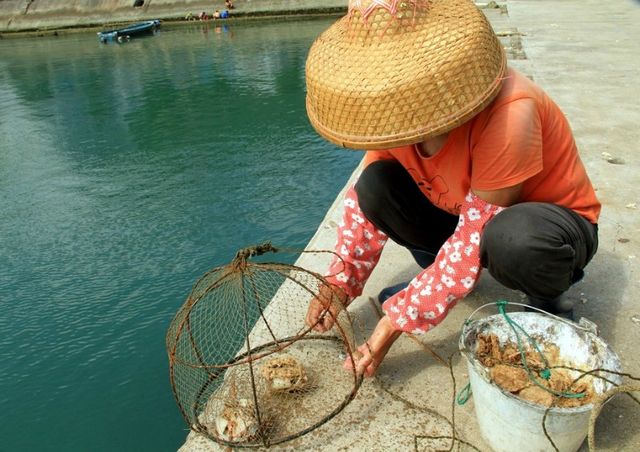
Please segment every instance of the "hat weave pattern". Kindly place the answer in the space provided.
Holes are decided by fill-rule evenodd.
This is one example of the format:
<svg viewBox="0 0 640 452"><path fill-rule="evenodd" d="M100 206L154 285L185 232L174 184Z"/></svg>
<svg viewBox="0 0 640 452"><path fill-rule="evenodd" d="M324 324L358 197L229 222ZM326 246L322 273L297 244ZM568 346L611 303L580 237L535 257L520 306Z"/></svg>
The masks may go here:
<svg viewBox="0 0 640 452"><path fill-rule="evenodd" d="M465 122L486 107L499 91L506 68L506 57L502 46L482 12L469 0L352 0L347 14L319 36L311 47L306 66L307 96L307 112L311 123L321 136L340 146L358 149L384 149L414 143L446 132Z"/></svg>
<svg viewBox="0 0 640 452"><path fill-rule="evenodd" d="M358 11L363 21L366 22L369 16L378 8L385 9L389 12L391 19L401 19L404 15L402 11L408 8L406 6L412 6L414 13L419 8L427 8L429 4L428 0L423 1L419 0L352 0L348 7L348 16L351 18L354 12Z"/></svg>

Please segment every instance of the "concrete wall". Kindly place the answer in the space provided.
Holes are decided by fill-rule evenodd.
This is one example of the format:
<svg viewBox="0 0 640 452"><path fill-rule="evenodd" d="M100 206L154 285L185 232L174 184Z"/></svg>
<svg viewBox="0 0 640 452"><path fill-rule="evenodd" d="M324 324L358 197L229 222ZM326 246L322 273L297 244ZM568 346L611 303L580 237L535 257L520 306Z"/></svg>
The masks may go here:
<svg viewBox="0 0 640 452"><path fill-rule="evenodd" d="M86 27L104 24L152 19L182 19L188 12L198 13L203 10L210 14L217 9L224 9L224 0L145 0L143 7L133 7L134 0L0 0L0 32L35 30L75 27ZM347 0L235 0L232 14L239 15L249 14L250 15L320 10L346 7Z"/></svg>

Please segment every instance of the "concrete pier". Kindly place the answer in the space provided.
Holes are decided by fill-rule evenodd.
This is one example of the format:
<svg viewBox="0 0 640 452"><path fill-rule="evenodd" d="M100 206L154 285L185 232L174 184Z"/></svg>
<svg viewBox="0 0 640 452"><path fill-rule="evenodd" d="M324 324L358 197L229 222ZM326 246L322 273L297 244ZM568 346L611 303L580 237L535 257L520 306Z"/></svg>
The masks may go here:
<svg viewBox="0 0 640 452"><path fill-rule="evenodd" d="M640 114L637 104L640 94L637 76L640 71L640 3L627 1L604 4L595 0L508 0L503 7L484 10L508 51L511 64L537 81L560 105L573 127L582 157L603 204L600 226L600 250L587 268L584 280L572 287L568 294L577 301L576 316L589 318L599 326L601 336L620 356L624 371L639 377L640 369L637 346L640 342L640 281L637 261L640 257L639 172ZM434 438L452 436L452 407L455 411L456 436L469 444L461 443L461 450L489 450L479 431L472 399L461 407L453 403L455 395L468 381L465 362L456 352L462 324L477 307L502 299L514 302L522 302L522 294L502 287L485 272L474 292L455 307L445 321L425 336L413 338L404 336L394 345L374 378L366 380L354 401L332 421L297 440L272 449L279 450L448 450L452 440ZM391 284L412 278L419 270L406 250L391 243L387 247L364 292L349 308L364 326L365 335L373 329L379 315L374 300L379 290ZM632 451L640 449L640 406L622 394L606 405L595 425L598 450ZM308 249L333 249L335 230L341 215L341 200L337 199L309 244ZM192 433L180 451L186 452L221 450L216 444ZM323 273L327 262L302 256L296 264ZM447 367L432 355L432 351L446 360L451 355L456 386ZM479 316L497 313L496 308L485 308ZM585 442L580 451L589 450Z"/></svg>

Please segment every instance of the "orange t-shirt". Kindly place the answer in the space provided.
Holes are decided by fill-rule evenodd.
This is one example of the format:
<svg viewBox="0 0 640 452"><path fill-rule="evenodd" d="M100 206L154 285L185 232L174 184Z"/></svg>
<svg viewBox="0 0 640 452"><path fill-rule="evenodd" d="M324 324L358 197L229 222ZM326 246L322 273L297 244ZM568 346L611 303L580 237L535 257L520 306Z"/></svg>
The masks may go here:
<svg viewBox="0 0 640 452"><path fill-rule="evenodd" d="M535 84L517 71L509 69L500 92L491 104L468 122L452 130L440 151L431 157L422 157L415 144L381 151L368 151L365 156L365 165L377 160L394 159L400 162L433 204L449 212L457 215L467 193L471 190L491 191L522 184L520 202L533 201L551 203L570 208L593 223L597 223L601 207L581 160L568 122L558 106Z"/></svg>

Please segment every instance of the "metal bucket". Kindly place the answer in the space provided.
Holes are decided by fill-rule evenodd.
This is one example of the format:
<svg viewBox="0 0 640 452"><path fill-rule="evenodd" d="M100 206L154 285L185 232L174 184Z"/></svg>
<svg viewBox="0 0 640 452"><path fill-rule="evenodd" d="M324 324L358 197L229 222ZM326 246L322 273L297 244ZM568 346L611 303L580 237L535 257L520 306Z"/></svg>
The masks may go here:
<svg viewBox="0 0 640 452"><path fill-rule="evenodd" d="M482 435L495 452L514 451L522 452L555 450L544 432L542 423L547 408L524 400L504 390L491 381L488 370L475 357L477 335L496 333L502 346L508 342L517 342L515 333L502 315L493 316L465 323L459 343L460 350L467 360L470 383L473 395L476 415ZM511 319L522 327L530 336L534 337L542 351L544 342L558 345L561 361L574 364L576 368L587 370L600 368L620 372L621 368L619 359L606 343L592 331L580 325L543 314L528 312L515 312L508 314ZM546 431L560 452L573 452L578 450L587 435L592 403L574 408L550 408L545 420ZM612 388L613 384L598 378L593 378L593 386L596 393L601 394ZM602 376L617 384L621 384L621 377L615 374L602 373Z"/></svg>

